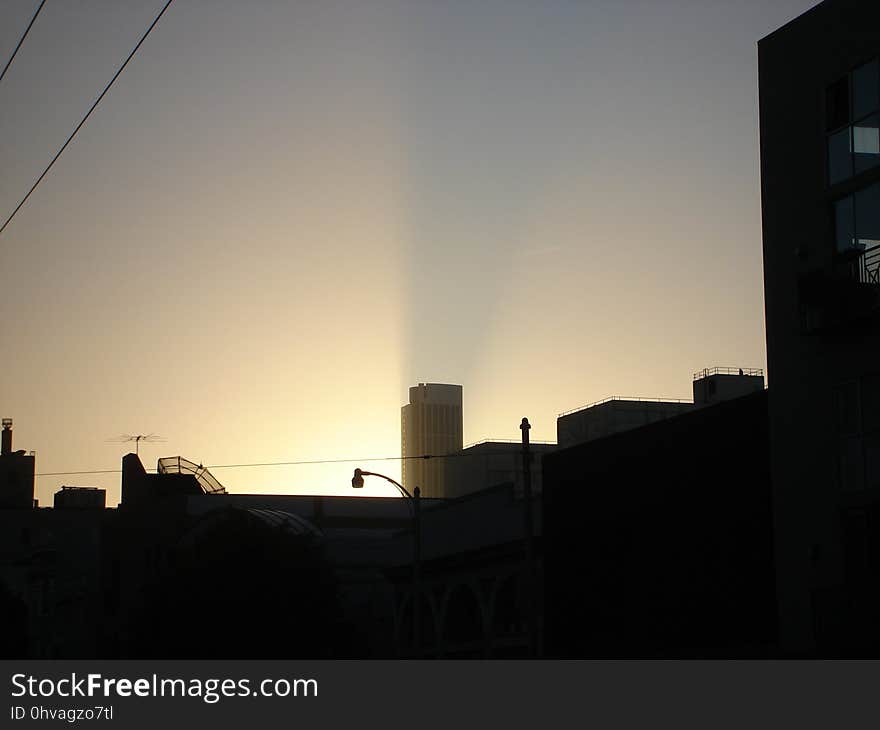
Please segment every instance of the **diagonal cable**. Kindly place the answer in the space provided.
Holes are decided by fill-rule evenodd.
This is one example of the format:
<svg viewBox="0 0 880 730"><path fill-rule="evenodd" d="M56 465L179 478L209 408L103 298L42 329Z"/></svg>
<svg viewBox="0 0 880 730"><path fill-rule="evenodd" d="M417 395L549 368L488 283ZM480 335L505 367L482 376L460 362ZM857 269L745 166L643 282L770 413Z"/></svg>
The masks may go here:
<svg viewBox="0 0 880 730"><path fill-rule="evenodd" d="M46 1L47 0L42 0L36 11L30 21L19 41L12 53L3 70L0 74L0 83L3 80L16 55L23 43L42 8Z"/></svg>
<svg viewBox="0 0 880 730"><path fill-rule="evenodd" d="M86 114L36 181L12 213L6 220L0 230L0 236L46 175L87 120L122 72L173 1L168 0L137 44L98 97Z"/></svg>

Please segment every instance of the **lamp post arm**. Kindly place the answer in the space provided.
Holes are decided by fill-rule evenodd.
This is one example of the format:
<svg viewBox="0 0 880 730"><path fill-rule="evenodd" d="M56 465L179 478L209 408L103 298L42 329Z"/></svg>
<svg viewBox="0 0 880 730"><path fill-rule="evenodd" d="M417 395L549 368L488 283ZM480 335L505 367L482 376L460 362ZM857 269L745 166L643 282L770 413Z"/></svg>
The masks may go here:
<svg viewBox="0 0 880 730"><path fill-rule="evenodd" d="M399 491L406 497L413 500L413 496L399 483L393 479L383 474L370 472L361 470L361 474L364 476L375 476L380 477L391 483L398 488Z"/></svg>
<svg viewBox="0 0 880 730"><path fill-rule="evenodd" d="M420 623L421 603L421 532L420 489L416 485L413 496L402 484L383 474L366 471L356 468L352 481L352 487L357 488L363 487L363 476L375 476L380 477L393 484L407 500L407 504L412 516L413 544L413 652L416 657L421 655Z"/></svg>

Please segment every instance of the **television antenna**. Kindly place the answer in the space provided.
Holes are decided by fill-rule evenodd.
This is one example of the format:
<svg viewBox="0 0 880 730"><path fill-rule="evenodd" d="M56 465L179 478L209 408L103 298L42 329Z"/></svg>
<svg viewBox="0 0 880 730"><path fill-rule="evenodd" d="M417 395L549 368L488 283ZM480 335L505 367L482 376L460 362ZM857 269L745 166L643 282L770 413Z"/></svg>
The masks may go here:
<svg viewBox="0 0 880 730"><path fill-rule="evenodd" d="M139 445L141 442L152 443L162 443L167 440L154 432L149 434L120 434L119 436L107 440L108 442L123 443L135 442L136 446L136 454L139 455Z"/></svg>

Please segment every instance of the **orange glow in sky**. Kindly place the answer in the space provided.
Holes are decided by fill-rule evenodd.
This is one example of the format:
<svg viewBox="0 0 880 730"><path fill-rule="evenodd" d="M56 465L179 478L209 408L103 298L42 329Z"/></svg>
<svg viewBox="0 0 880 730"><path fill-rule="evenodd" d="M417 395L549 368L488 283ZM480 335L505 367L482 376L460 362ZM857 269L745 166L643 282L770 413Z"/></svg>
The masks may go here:
<svg viewBox="0 0 880 730"><path fill-rule="evenodd" d="M411 384L437 381L464 385L464 441L518 437L521 417L530 418L533 440L554 440L556 414L608 395L689 398L692 372L711 365L765 366L757 141L756 40L814 3L564 2L407 3L390 1L298 3L175 2L80 134L0 239L4 355L0 411L15 420L15 447L37 451L37 472L118 468L128 445L106 442L118 433L155 433L167 440L139 447L147 469L161 456L178 455L208 465L394 457L400 454L400 410ZM47 4L0 89L0 211L11 211L145 29L161 4L84 2ZM349 493L355 466L401 478L399 461L213 470L230 492ZM119 474L39 477L36 496L46 506L60 485L106 486L110 506L119 500ZM0 8L0 57L6 58L34 10L32 1L10 0ZM361 493L394 496L394 488L378 479Z"/></svg>

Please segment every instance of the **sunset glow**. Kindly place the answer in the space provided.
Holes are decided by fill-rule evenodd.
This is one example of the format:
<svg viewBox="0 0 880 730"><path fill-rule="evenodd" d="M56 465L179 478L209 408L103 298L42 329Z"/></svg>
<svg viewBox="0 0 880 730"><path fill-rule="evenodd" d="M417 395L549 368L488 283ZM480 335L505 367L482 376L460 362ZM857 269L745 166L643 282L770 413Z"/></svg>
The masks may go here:
<svg viewBox="0 0 880 730"><path fill-rule="evenodd" d="M755 40L808 8L814 0L759 2L568 3L228 2L175 3L83 131L0 239L4 356L0 411L15 420L15 447L37 451L37 473L118 469L128 445L106 441L119 433L160 433L167 441L139 446L146 468L172 454L211 466L350 459L339 463L212 469L229 492L348 493L355 466L400 478L400 461L368 459L400 455L400 413L409 385L429 381L463 385L465 441L519 437L519 420L528 415L534 440L554 440L557 413L609 395L689 398L693 371L716 364L765 367L758 164ZM0 209L10 213L158 9L152 2L49 4L0 90ZM60 485L105 486L109 507L119 501L119 474L37 477L37 499L47 505ZM30 0L9 0L0 9L0 49L10 49L33 10ZM363 495L396 496L391 484L367 480ZM702 31L720 24L730 31L722 38Z"/></svg>

